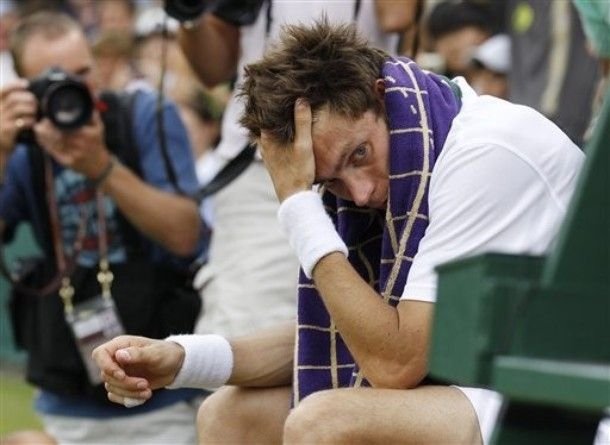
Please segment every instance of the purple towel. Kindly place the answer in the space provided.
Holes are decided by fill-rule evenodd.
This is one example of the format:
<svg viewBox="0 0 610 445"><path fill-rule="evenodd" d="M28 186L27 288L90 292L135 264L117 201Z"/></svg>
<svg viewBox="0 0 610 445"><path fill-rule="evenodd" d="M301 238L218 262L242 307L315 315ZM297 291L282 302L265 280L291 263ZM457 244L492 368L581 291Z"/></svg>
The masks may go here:
<svg viewBox="0 0 610 445"><path fill-rule="evenodd" d="M443 146L452 122L460 107L456 86L443 77L422 71L414 62L405 58L390 58L384 64L381 74L385 83L385 102L390 131L390 174L388 207L385 212L373 209L359 208L352 202L339 199L327 192L323 197L324 203L336 226L339 233L349 248L349 261L358 272L389 304L396 305L404 288L410 267L428 223L428 204L427 200L429 180L435 161ZM298 295L298 322L296 360L293 387L295 405L307 395L320 390L343 387L367 385L328 313L313 283L300 272Z"/></svg>

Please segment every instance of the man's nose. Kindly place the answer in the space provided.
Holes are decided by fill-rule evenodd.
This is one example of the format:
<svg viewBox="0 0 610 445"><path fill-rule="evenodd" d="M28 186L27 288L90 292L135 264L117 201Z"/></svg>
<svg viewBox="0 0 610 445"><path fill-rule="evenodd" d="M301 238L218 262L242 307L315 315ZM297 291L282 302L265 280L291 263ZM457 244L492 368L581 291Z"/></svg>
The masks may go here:
<svg viewBox="0 0 610 445"><path fill-rule="evenodd" d="M371 188L369 184L361 179L353 178L345 178L345 185L350 196L352 201L358 206L362 207L368 204L370 197L371 192Z"/></svg>

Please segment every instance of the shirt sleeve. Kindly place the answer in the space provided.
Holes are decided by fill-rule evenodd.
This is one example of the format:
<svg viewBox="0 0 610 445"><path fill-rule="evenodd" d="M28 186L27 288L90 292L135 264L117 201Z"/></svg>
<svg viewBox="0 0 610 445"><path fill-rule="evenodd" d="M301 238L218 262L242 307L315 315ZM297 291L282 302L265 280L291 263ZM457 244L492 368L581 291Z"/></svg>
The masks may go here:
<svg viewBox="0 0 610 445"><path fill-rule="evenodd" d="M134 140L137 141L143 178L149 184L158 189L177 194L178 191L168 175L162 153L157 124L157 95L151 92L141 91L136 99L134 114ZM169 159L173 167L180 190L188 195L194 194L198 189L194 159L186 129L174 104L166 101L163 107L163 119ZM168 262L181 268L185 267L196 257L204 251L209 233L202 229L198 245L192 257L184 258L177 257L149 239L145 239L151 250L151 256L154 261Z"/></svg>
<svg viewBox="0 0 610 445"><path fill-rule="evenodd" d="M516 154L505 148L493 145L482 145L459 150L443 159L442 169L438 162L432 177L429 196L430 222L413 262L401 299L435 302L436 298L437 278L435 268L443 263L485 252L524 253L541 253L549 236L537 228L553 229L540 223L539 218L547 218L545 206L549 199L543 195L547 192L543 182L534 168ZM548 221L560 220L556 216Z"/></svg>
<svg viewBox="0 0 610 445"><path fill-rule="evenodd" d="M138 143L142 171L145 181L158 188L166 191L175 192L176 188L168 176L162 152L162 147L159 139L157 110L157 94L141 91L136 100L134 127L134 138ZM195 173L194 160L187 132L175 105L167 101L163 105L163 119L167 150L170 161L176 175L176 179L181 190L188 194L196 192L198 188L198 184Z"/></svg>
<svg viewBox="0 0 610 445"><path fill-rule="evenodd" d="M19 146L11 156L6 166L3 183L0 187L0 219L4 221L6 226L4 234L4 240L9 242L12 237L15 227L22 221L26 220L28 216L24 186L23 181L30 177L26 147Z"/></svg>

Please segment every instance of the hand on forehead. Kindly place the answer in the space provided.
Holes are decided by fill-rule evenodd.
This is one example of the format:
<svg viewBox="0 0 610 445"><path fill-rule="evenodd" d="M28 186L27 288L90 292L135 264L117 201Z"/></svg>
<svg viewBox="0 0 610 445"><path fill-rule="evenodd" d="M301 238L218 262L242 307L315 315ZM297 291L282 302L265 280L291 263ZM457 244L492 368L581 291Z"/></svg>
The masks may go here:
<svg viewBox="0 0 610 445"><path fill-rule="evenodd" d="M278 142L277 138L273 137L269 131L261 131L261 137L259 141L262 156L273 182L278 197L280 201L297 192L311 189L315 175L315 165L312 140L312 114L310 105L304 99L296 99L294 107L294 116L295 136L293 141L285 143Z"/></svg>

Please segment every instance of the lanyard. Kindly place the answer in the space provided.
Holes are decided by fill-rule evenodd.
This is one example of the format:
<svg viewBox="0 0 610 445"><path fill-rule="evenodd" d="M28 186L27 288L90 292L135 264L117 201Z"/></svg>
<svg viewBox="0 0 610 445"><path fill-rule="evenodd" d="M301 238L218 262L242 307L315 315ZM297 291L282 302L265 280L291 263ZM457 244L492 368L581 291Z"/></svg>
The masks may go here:
<svg viewBox="0 0 610 445"><path fill-rule="evenodd" d="M60 226L52 165L50 157L45 154L45 179L47 204L49 212L54 251L58 273L61 278L61 285L59 293L64 305L64 310L67 315L71 315L74 309L73 300L75 291L70 278L76 264L76 259L82 248L82 242L85 235L86 215L81 215L81 219L71 258L66 258L61 237ZM111 286L114 278L109 266L107 255L107 230L104 203L104 193L97 188L96 197L98 220L99 271L96 277L102 291L102 297L107 299L111 298Z"/></svg>
<svg viewBox="0 0 610 445"><path fill-rule="evenodd" d="M97 275L97 279L102 291L102 297L107 299L111 298L111 288L114 277L112 272L109 267L109 263L107 253L107 230L104 203L104 194L102 190L98 188L96 194L98 217L98 237L99 259L99 271Z"/></svg>

